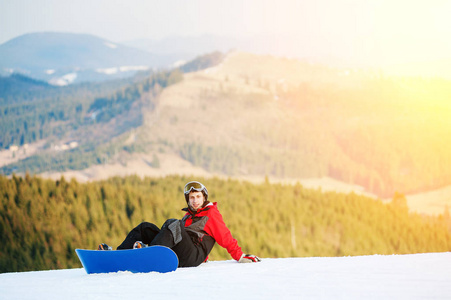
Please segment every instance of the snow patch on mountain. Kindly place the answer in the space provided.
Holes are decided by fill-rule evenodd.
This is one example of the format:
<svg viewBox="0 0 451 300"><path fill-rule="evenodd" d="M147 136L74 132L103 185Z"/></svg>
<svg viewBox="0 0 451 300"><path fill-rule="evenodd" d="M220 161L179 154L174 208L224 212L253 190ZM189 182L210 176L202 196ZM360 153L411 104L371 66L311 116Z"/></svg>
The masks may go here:
<svg viewBox="0 0 451 300"><path fill-rule="evenodd" d="M104 45L108 47L108 48L115 49L118 47L116 44L110 42L106 42L105 40Z"/></svg>
<svg viewBox="0 0 451 300"><path fill-rule="evenodd" d="M174 62L174 64L173 62L171 66L175 68L181 67L183 65L187 63L187 61L185 60L178 60Z"/></svg>
<svg viewBox="0 0 451 300"><path fill-rule="evenodd" d="M95 72L104 74L108 75L117 74L119 70L118 69L117 67L113 67L111 68L99 68L95 70L97 71Z"/></svg>
<svg viewBox="0 0 451 300"><path fill-rule="evenodd" d="M120 72L140 71L145 71L150 69L150 67L149 66L145 66L141 65L142 66L123 66L119 67Z"/></svg>
<svg viewBox="0 0 451 300"><path fill-rule="evenodd" d="M76 72L72 72L74 73L69 73L61 77L59 77L53 78L49 80L49 84L55 85L58 86L65 86L70 84L74 82L78 76Z"/></svg>
<svg viewBox="0 0 451 300"><path fill-rule="evenodd" d="M107 75L111 75L116 74L121 72L125 72L144 71L148 70L151 68L148 66L120 66L122 67L103 68L97 68L96 71L98 73L106 74Z"/></svg>

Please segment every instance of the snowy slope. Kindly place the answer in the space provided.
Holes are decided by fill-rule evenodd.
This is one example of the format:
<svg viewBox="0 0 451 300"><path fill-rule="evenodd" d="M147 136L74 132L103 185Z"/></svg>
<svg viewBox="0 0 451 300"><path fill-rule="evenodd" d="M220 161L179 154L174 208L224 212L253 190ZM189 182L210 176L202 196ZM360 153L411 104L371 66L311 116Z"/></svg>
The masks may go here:
<svg viewBox="0 0 451 300"><path fill-rule="evenodd" d="M240 264L233 261L210 262L195 268L184 268L167 274L151 273L132 274L127 272L87 275L83 269L64 270L0 274L0 299L193 299L226 299L230 300L245 299L430 299L451 299L451 253L432 253L428 254L326 258L303 258L265 259L259 264Z"/></svg>

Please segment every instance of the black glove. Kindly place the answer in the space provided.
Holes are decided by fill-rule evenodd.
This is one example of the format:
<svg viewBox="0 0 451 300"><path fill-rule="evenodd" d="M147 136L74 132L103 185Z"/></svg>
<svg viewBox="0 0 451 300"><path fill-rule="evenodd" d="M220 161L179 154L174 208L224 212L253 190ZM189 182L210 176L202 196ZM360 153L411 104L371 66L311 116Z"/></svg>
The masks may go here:
<svg viewBox="0 0 451 300"><path fill-rule="evenodd" d="M254 255L248 254L243 254L239 260L238 262L241 263L245 263L260 262L261 260L260 258Z"/></svg>

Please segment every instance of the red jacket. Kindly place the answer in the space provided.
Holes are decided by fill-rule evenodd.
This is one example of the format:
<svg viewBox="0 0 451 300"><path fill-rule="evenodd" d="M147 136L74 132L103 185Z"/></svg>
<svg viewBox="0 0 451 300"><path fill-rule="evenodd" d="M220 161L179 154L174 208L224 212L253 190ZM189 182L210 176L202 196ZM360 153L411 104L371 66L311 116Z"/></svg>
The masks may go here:
<svg viewBox="0 0 451 300"><path fill-rule="evenodd" d="M197 237L198 242L207 248L207 255L211 250L215 241L221 246L226 249L233 259L239 260L243 253L236 239L234 239L230 231L227 227L217 207L217 203L215 202L206 205L206 206L194 213L192 211L188 210L183 219L186 231L192 236ZM206 235L213 238L213 243L209 242L210 239L206 237Z"/></svg>

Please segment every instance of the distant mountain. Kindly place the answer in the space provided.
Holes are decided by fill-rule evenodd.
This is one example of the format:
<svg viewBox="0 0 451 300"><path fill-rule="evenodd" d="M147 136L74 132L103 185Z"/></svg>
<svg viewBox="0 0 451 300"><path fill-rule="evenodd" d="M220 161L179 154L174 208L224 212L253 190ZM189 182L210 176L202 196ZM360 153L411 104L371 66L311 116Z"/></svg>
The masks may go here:
<svg viewBox="0 0 451 300"><path fill-rule="evenodd" d="M54 84L63 85L77 81L99 80L105 78L117 77L121 74L131 74L139 70L165 67L172 63L172 58L153 54L149 52L118 44L96 36L85 34L43 32L41 33L31 33L20 36L0 45L0 70L3 75L14 72L20 72L32 77L48 81Z"/></svg>

